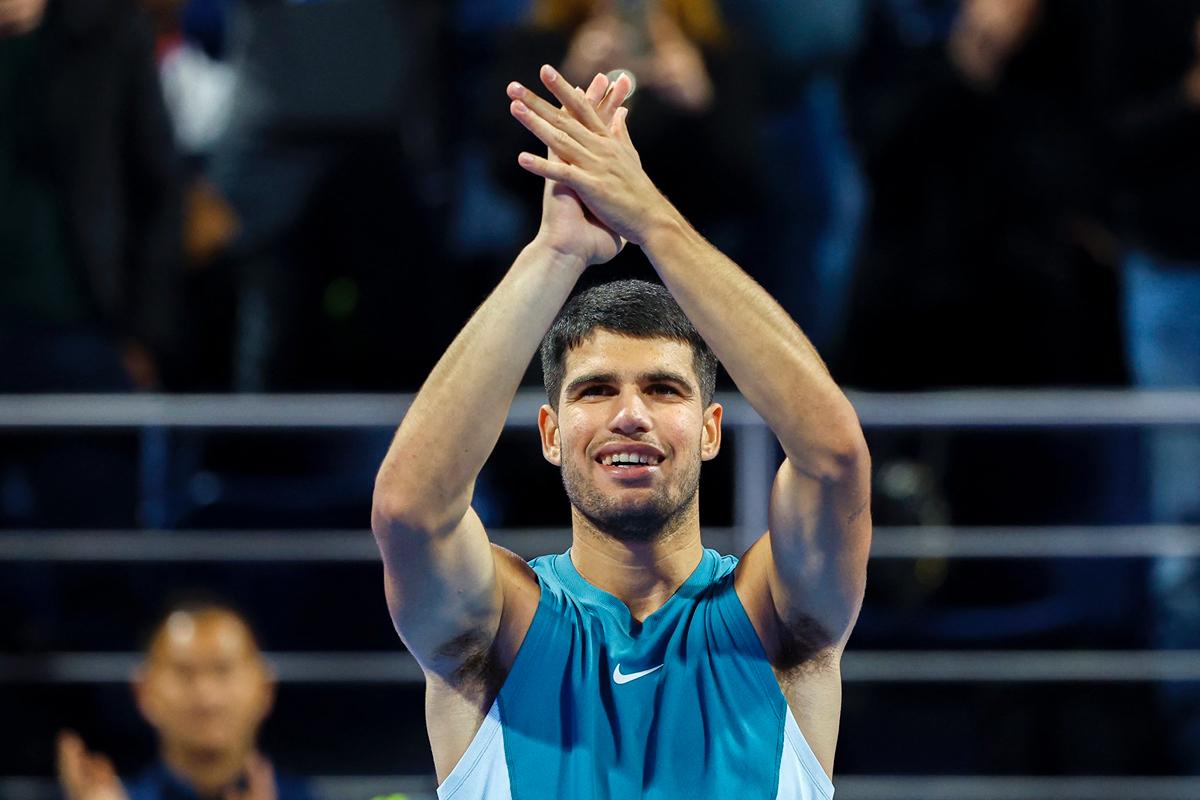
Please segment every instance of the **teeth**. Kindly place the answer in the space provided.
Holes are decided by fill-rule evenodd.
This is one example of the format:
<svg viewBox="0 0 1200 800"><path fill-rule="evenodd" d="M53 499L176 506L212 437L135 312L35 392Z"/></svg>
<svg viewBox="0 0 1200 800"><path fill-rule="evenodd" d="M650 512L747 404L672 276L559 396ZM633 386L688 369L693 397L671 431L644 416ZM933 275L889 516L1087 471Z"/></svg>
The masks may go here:
<svg viewBox="0 0 1200 800"><path fill-rule="evenodd" d="M622 464L629 464L633 465L640 464L655 465L660 461L656 456L644 454L628 453L616 453L602 456L601 463L605 465Z"/></svg>

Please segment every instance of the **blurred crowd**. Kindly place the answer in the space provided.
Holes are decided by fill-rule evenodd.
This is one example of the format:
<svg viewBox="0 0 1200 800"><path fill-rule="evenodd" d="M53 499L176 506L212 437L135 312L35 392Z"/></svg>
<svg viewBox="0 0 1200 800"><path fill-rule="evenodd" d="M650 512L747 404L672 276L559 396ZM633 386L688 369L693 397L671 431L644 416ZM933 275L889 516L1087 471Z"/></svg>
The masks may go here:
<svg viewBox="0 0 1200 800"><path fill-rule="evenodd" d="M4 391L168 390L254 391L415 389L436 355L536 224L537 186L514 163L528 136L507 117L502 86L551 61L577 82L615 68L634 72L633 133L650 173L703 232L744 263L794 313L848 385L880 389L1195 382L1196 333L1185 333L1197 302L1196 129L1200 95L1200 6L1187 0L846 0L509 0L503 3L370 0L5 0L0 5L0 166L4 171L0 240L0 358ZM633 251L605 275L644 269Z"/></svg>
<svg viewBox="0 0 1200 800"><path fill-rule="evenodd" d="M648 171L697 228L742 264L795 316L846 387L898 391L961 387L1200 386L1200 0L140 0L0 0L0 392L413 391L537 226L540 188L515 162L534 142L508 115L504 86L514 78L532 86L543 62L581 84L597 73L624 68L637 78L628 125ZM1044 439L960 440L931 455L924 441L901 435L871 441L878 469L877 520L896 524L1200 522L1200 431L1174 430L1141 437L1114 435L1078 447ZM1170 559L1146 575L1160 646L1200 649L1200 577L1195 560ZM131 455L61 445L0 453L0 523L30 524L21 493L66 460L132 463ZM1194 691L1169 699L1182 731L1180 764L1200 764L1200 704ZM356 463L340 475L369 487L370 446L341 440L321 450L328 463ZM65 781L107 770L78 738L61 742ZM1093 617L1129 615L1137 589L1124 584L1077 613ZM1021 500L974 479L984 462L1021 472ZM584 281L648 274L640 252L630 249ZM872 575L878 597L892 590L883 570ZM877 617L875 632L899 630L897 621ZM138 695L143 713L155 726L154 704ZM244 734L239 764L254 751ZM237 629L236 615L209 612ZM103 518L101 499L86 514Z"/></svg>

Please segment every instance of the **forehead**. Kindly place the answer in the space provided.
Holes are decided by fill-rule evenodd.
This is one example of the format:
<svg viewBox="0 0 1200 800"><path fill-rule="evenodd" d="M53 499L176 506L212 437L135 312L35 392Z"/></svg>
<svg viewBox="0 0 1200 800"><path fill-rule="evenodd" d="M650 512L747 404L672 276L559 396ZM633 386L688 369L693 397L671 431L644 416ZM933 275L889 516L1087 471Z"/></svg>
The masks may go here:
<svg viewBox="0 0 1200 800"><path fill-rule="evenodd" d="M607 373L615 375L624 380L635 380L640 375L664 371L675 372L687 378L693 385L698 384L691 345L685 342L659 337L646 338L634 337L598 329L576 346L567 351L564 361L564 385L579 375L595 373Z"/></svg>
<svg viewBox="0 0 1200 800"><path fill-rule="evenodd" d="M157 635L151 651L152 660L239 659L253 655L257 647L244 623L232 615L221 613L200 613L176 612L169 617Z"/></svg>

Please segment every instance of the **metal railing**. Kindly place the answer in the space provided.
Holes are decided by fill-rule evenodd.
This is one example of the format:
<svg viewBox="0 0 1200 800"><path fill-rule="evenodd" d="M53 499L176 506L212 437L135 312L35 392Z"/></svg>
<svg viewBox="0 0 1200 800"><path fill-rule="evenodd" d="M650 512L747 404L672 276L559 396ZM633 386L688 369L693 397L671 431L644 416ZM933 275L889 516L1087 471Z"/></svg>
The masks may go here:
<svg viewBox="0 0 1200 800"><path fill-rule="evenodd" d="M56 396L0 397L0 431L97 429L138 431L145 463L160 464L171 430L391 428L400 423L411 396ZM1200 392L1052 391L961 391L920 394L850 394L864 427L979 430L1161 426L1200 426ZM77 531L52 533L26 531L0 534L0 561L168 562L173 561L374 561L378 554L366 531L286 532ZM843 660L843 678L849 682L1200 681L1200 651L1058 651L851 651ZM872 558L1140 558L1200 556L1200 527L1129 526L1096 528L877 528ZM1128 797L1191 800L1200 797L1200 778L1105 776L893 776L839 775L836 782L841 800L1040 800L1104 800ZM767 494L775 466L775 441L758 416L739 395L721 395L735 457L734 527L706 531L706 542L726 551L743 545L766 529ZM416 662L405 653L270 653L281 681L396 683L422 680ZM127 681L139 657L134 653L48 653L38 656L0 656L0 681L68 683ZM326 776L315 779L317 792L332 800L405 792L412 800L435 797L431 776ZM493 530L495 539L525 556L561 549L567 533L556 529ZM0 796L14 800L41 800L53 796L53 782L42 778L0 777ZM510 428L533 428L543 395L533 390L518 393L507 421Z"/></svg>

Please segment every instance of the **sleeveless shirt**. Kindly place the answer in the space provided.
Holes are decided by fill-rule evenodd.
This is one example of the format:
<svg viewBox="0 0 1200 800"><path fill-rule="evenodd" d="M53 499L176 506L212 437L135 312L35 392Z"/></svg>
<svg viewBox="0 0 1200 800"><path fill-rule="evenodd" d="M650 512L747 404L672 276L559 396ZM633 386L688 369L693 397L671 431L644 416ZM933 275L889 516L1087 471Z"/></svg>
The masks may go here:
<svg viewBox="0 0 1200 800"><path fill-rule="evenodd" d="M700 564L663 606L639 623L621 600L589 584L575 569L569 553L540 557L530 562L542 588L538 608L506 680L467 751L438 790L439 800L543 800L548 797L593 800L724 798L775 800L832 800L833 786L803 736L787 704L756 633L733 587L733 572L738 559L705 548Z"/></svg>

